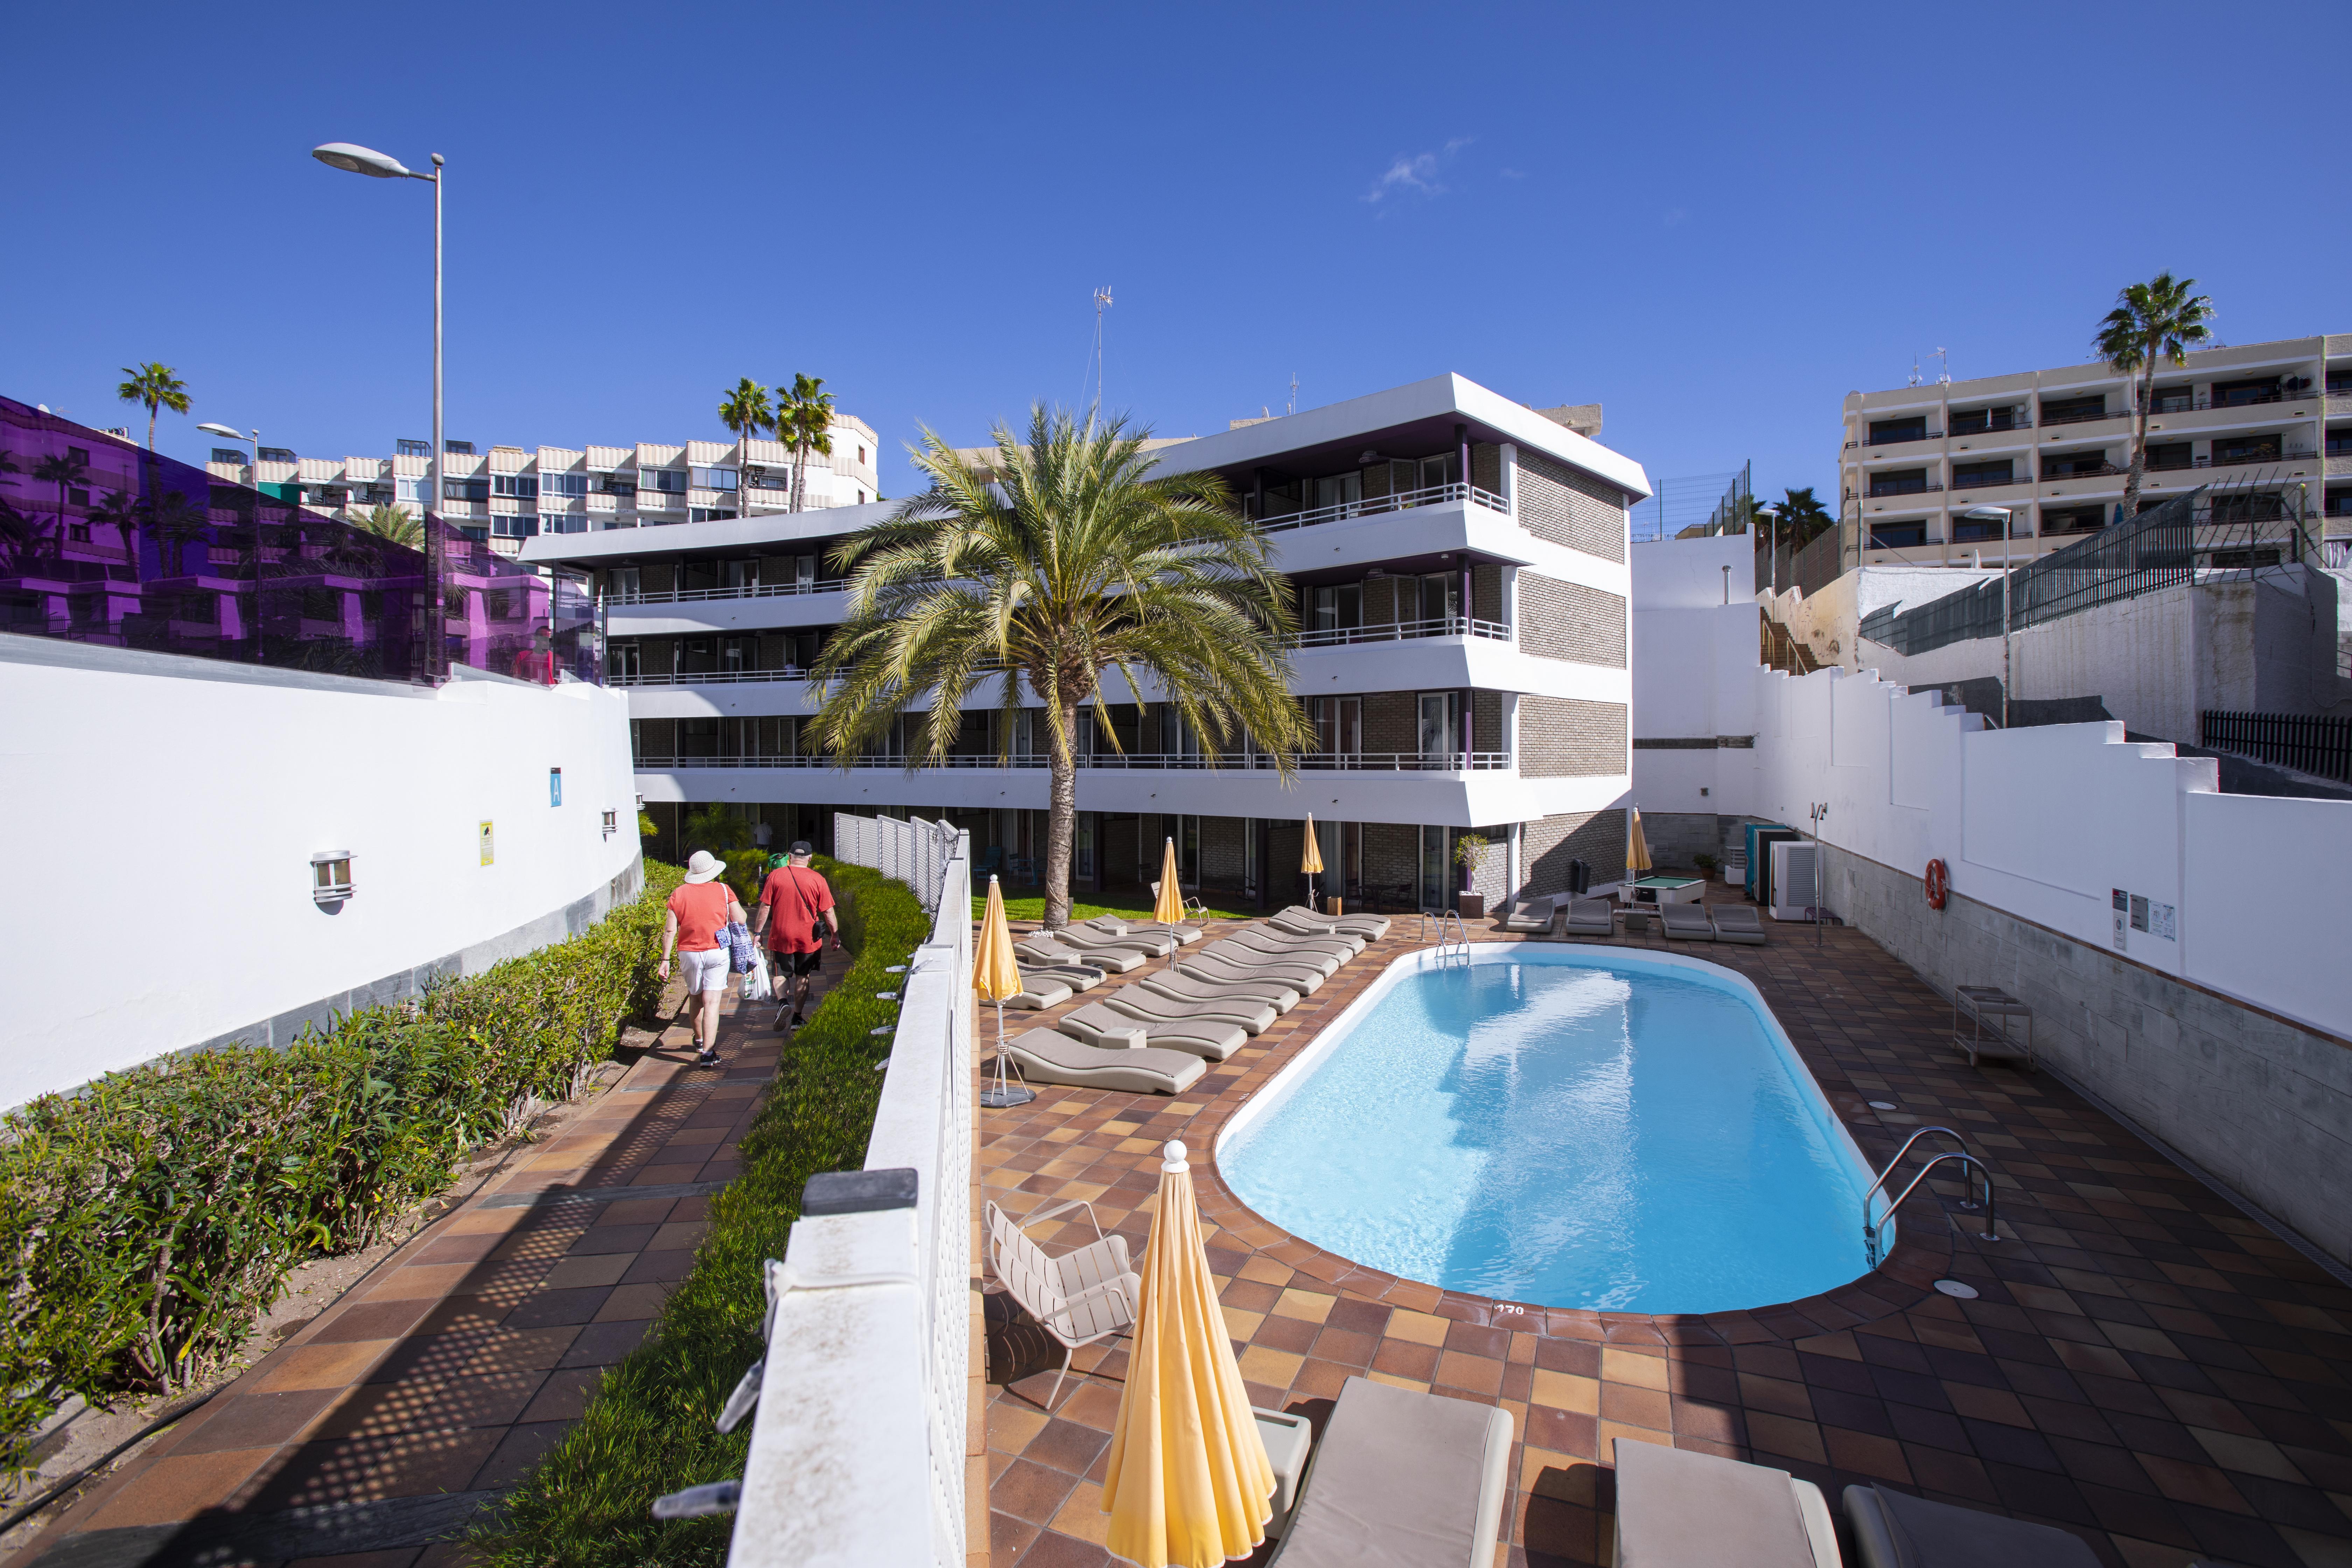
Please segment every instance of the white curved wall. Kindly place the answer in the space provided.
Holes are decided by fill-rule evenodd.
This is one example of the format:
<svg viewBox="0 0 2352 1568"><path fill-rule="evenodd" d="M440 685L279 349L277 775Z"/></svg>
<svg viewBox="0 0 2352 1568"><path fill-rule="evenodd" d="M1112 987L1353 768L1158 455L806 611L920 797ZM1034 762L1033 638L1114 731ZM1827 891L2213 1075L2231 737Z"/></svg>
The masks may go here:
<svg viewBox="0 0 2352 1568"><path fill-rule="evenodd" d="M7 899L0 909L0 972L6 1026L0 1034L0 1105L13 1105L167 1053L236 1037L284 1044L304 1022L369 999L395 999L435 973L469 973L582 928L637 883L638 847L625 698L583 684L545 689L492 679L457 679L437 691L10 637L0 641L0 808L8 826ZM329 848L351 851L356 894L331 914L310 899L310 856ZM494 824L494 862L480 864L478 824ZM562 805L551 805L549 769L562 768ZM619 830L607 838L600 819L614 810Z"/></svg>

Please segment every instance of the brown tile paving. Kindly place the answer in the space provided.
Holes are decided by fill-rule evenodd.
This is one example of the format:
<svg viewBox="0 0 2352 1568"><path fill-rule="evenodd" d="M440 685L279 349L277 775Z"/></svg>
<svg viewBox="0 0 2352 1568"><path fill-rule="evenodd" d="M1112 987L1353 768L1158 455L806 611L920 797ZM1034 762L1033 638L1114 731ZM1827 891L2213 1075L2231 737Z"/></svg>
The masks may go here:
<svg viewBox="0 0 2352 1568"><path fill-rule="evenodd" d="M107 1481L12 1561L28 1565L67 1536L98 1529L266 1514L305 1505L511 1486L577 1417L605 1370L640 1342L669 1286L683 1276L706 1228L707 1198L622 1199L600 1205L484 1207L491 1195L726 1180L736 1171L736 1146L786 1045L765 1023L773 1009L754 1003L751 1017L722 1028L723 1076L690 1067L683 1024L539 1149L525 1151L466 1206L436 1222L195 1415ZM433 1568L462 1560L456 1549L435 1547L303 1560L359 1568Z"/></svg>
<svg viewBox="0 0 2352 1568"><path fill-rule="evenodd" d="M1158 1143L1181 1136L1191 1149L1211 1261L1245 1381L1257 1403L1320 1415L1351 1373L1505 1405L1519 1440L1507 1542L1513 1568L1605 1562L1611 1526L1610 1439L1654 1441L1785 1468L1824 1487L1877 1482L2074 1531L2113 1568L2178 1568L2196 1558L2275 1568L2352 1562L2352 1292L2046 1075L1970 1068L1939 1042L1948 1005L1877 944L1854 931L1777 931L1765 948L1672 945L1743 973L1758 985L1865 1155L1882 1163L1917 1124L1958 1125L1997 1170L2002 1241L1982 1244L1952 1209L1958 1187L1930 1183L1906 1208L1900 1246L1881 1271L1820 1298L1692 1319L1605 1314L1489 1300L1364 1268L1286 1234L1242 1205L1218 1177L1212 1150L1221 1122L1412 942L1405 921L1181 1100L1044 1086L1030 1106L981 1113L982 1192L1017 1214L1079 1195L1139 1252L1148 1236ZM1040 1411L1053 1367L999 1301L991 1310L990 1535L997 1568L1093 1568L1107 1563L1087 1471L1099 1471L1126 1358L1120 1344L1081 1352L1056 1410ZM1035 1231L1052 1250L1089 1237L1076 1216ZM1931 1290L1934 1279L1960 1279L1980 1293L1965 1302ZM1024 1022L1045 1025L1101 990ZM1655 935L1617 944L1664 948Z"/></svg>

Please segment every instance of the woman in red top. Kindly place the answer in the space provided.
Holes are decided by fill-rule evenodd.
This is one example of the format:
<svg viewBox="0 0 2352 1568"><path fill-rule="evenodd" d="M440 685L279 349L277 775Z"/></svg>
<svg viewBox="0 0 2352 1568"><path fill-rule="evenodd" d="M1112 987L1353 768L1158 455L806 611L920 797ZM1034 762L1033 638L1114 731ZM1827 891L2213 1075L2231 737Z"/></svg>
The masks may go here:
<svg viewBox="0 0 2352 1568"><path fill-rule="evenodd" d="M666 982L669 975L671 951L675 947L685 975L689 998L698 999L694 1022L698 1066L718 1066L720 1060L716 1045L719 1011L730 970L729 952L720 934L729 921L745 921L745 912L729 887L717 879L726 868L707 851L698 849L689 859L684 881L668 899L658 976Z"/></svg>

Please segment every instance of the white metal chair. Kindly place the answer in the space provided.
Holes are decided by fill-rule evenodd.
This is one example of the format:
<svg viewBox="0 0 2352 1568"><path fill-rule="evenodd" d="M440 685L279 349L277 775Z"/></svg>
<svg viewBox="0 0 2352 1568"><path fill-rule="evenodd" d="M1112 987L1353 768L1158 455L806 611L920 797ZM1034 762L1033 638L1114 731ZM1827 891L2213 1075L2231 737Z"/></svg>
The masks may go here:
<svg viewBox="0 0 2352 1568"><path fill-rule="evenodd" d="M1180 882L1179 888L1180 900L1188 917L1208 918L1208 907L1200 897L1197 885L1189 890ZM1155 879L1149 885L1155 899L1159 896L1160 881Z"/></svg>
<svg viewBox="0 0 2352 1568"><path fill-rule="evenodd" d="M1103 1236L1089 1202L1075 1200L1047 1207L1016 1221L992 1201L985 1205L986 1247L991 1269L1020 1305L1064 1348L1063 1365L1044 1405L1049 1412L1069 1369L1074 1350L1129 1331L1138 1318L1141 1279L1130 1269L1126 1238L1118 1235ZM1075 1209L1084 1209L1097 1238L1092 1244L1052 1258L1024 1233L1025 1225L1049 1219Z"/></svg>

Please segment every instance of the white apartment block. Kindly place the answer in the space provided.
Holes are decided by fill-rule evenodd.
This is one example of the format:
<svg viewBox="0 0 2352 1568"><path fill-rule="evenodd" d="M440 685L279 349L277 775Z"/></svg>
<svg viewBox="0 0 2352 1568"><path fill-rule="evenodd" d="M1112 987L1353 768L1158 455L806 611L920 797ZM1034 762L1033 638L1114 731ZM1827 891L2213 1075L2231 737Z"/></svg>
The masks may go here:
<svg viewBox="0 0 2352 1568"><path fill-rule="evenodd" d="M1319 734L1291 785L1248 752L1211 757L1149 686L1139 707L1119 686L1108 699L1118 747L1095 741L1081 758L1076 875L1080 887L1136 886L1157 873L1163 838L1175 838L1186 877L1224 892L1281 902L1299 894L1304 817L1313 814L1326 870L1318 890L1405 909L1565 889L1570 860L1584 859L1597 886L1622 876L1631 744L1629 505L1650 493L1642 466L1535 410L1452 374L1161 447L1161 471L1216 471L1264 530L1301 606L1292 683ZM824 840L834 810L943 817L973 830L975 853L1025 882L1041 861L1047 789L1040 719L1027 713L1003 734L992 682L975 689L949 763L908 770L903 741L845 769L800 743L814 695L803 673L847 606L829 555L837 541L893 510L880 503L814 513L692 521L659 535L541 531L524 544L524 560L590 572L604 605L609 681L630 694L639 790L667 837L693 805L719 802L769 824L774 841ZM1493 846L1471 876L1454 858L1458 840L1474 829Z"/></svg>
<svg viewBox="0 0 2352 1568"><path fill-rule="evenodd" d="M446 440L440 513L448 522L512 555L534 536L717 521L788 510L795 459L791 448L772 439L563 447L495 446L478 453L470 441ZM257 473L248 451L215 447L208 468L214 474L330 513L388 503L421 516L429 481L430 441L403 438L391 458L306 458L283 448L261 447ZM878 498L879 442L871 427L854 416L837 415L831 428L833 453L808 456L803 505L813 510L869 504Z"/></svg>
<svg viewBox="0 0 2352 1568"><path fill-rule="evenodd" d="M2116 520L2135 437L2138 381L2097 362L2045 370L1845 395L1840 467L1844 565L1969 565L2028 560ZM2191 352L2185 368L2158 366L2141 508L2211 483L2252 490L2254 505L2293 515L2324 515L2326 532L2352 534L2352 334L2334 334ZM1977 509L2007 509L2007 531L1999 518L1969 518Z"/></svg>

